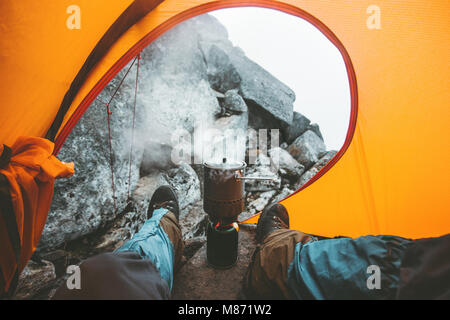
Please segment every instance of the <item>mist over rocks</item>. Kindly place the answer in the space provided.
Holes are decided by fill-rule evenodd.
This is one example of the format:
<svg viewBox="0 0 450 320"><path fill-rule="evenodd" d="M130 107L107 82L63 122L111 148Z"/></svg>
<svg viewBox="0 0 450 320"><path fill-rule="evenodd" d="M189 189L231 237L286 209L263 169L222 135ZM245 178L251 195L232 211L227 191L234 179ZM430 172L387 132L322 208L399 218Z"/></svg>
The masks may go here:
<svg viewBox="0 0 450 320"><path fill-rule="evenodd" d="M279 129L279 143L261 148L256 144L257 161L251 164L243 151L247 161L246 176L273 177L270 181L246 180L246 212L242 212L241 219L257 213L270 203L284 199L314 176L337 152L326 150L319 127L293 108L295 93L287 86L249 58L242 50L231 43L226 28L210 15L202 15L179 24L156 40L142 52L140 63L134 150L131 165L131 187L128 186L130 160L131 133L135 78L135 65L111 104L111 126L114 178L117 211L113 207L106 107L101 101L108 101L127 69L122 70L101 93L77 124L61 150L59 157L62 161L74 161L76 172L73 178L56 181L54 198L45 229L39 245L38 256L62 251L64 256L76 256L78 260L102 252L114 250L135 233L146 220L150 197L159 186L167 184L174 188L181 206L180 222L184 238L193 243L192 250L198 250L204 242L207 217L202 208L202 193L203 177L201 165L186 161L176 164L172 161L172 153L175 147L172 136L179 128L194 136L200 124L222 133L225 140L237 132L242 135L249 129ZM49 259L47 264L29 266L38 270L32 274L44 274L45 289L49 287L47 279L53 279L51 264L58 264L58 270L63 268L58 260ZM251 139L243 137L244 147L248 146ZM79 247L83 247L82 254L77 251ZM195 251L189 253L188 259L194 255ZM220 140L215 142L220 150Z"/></svg>
<svg viewBox="0 0 450 320"><path fill-rule="evenodd" d="M140 72L138 91L135 142L132 165L131 189L133 196L128 200L128 180L131 121L135 79L135 66L130 72L111 104L111 122L113 157L117 212L113 208L106 111L102 101L108 101L128 67L121 71L102 92L75 127L58 156L64 161L75 161L76 173L73 178L57 182L53 204L40 245L44 249L53 248L96 231L124 211L131 200L139 216L145 216L147 209L145 205L154 190L161 184L170 184L177 191L183 210L189 211L195 202L201 200L201 180L187 163L178 167L171 162L172 144L170 137L175 130L180 128L192 133L200 123L220 131L273 128L281 130L280 142L288 145L287 150L276 147L264 155L269 164L258 163L248 166L247 173L251 176L271 176L275 179L269 182L251 181L246 183L248 192L264 192L274 190L294 190L301 176L319 160L319 153L326 151L318 127L311 127L311 121L292 109L296 94L288 87L246 56L242 50L231 43L226 28L210 15L203 15L183 22L156 40L141 53ZM152 186L144 196L135 196L134 191L143 192L146 183ZM276 165L270 164L274 157L278 159Z"/></svg>
<svg viewBox="0 0 450 320"><path fill-rule="evenodd" d="M113 154L114 181L117 211L115 213L114 208L108 138L107 114L105 105L99 101L107 101L113 93L125 71L123 69L101 93L77 124L65 143L58 156L64 162L74 161L76 169L73 177L69 179L57 180L55 184L55 190L51 208L39 245L40 248L55 247L67 241L76 239L100 228L107 222L115 219L117 214L124 210L127 205L129 176L130 136L132 124L132 95L131 87L123 86L118 92L116 98L111 105L111 139ZM139 170L142 159L142 150L134 150L132 159L131 168L131 191L135 187L139 179ZM138 118L136 124L138 128L144 123ZM138 114L143 112L143 105L137 107Z"/></svg>

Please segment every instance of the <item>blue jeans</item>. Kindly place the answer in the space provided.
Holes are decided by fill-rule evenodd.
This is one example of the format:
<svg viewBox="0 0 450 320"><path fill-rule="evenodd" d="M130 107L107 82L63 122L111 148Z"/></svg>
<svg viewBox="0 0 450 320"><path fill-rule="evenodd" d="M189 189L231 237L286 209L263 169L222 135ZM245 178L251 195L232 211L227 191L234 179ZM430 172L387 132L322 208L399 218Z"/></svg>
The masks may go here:
<svg viewBox="0 0 450 320"><path fill-rule="evenodd" d="M162 208L154 211L152 218L148 219L137 233L121 247L114 252L134 252L140 255L142 259L149 259L160 273L162 279L166 281L170 290L172 290L174 269L174 247L167 234L160 224L161 219L170 211Z"/></svg>

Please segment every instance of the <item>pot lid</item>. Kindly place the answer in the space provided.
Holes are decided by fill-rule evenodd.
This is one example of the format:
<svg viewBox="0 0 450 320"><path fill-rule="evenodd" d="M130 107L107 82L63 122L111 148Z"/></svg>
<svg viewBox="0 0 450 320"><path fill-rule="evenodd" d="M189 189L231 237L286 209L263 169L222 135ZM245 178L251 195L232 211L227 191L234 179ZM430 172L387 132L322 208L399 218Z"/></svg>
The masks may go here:
<svg viewBox="0 0 450 320"><path fill-rule="evenodd" d="M214 169L233 170L237 170L246 167L246 163L242 161L230 160L226 159L228 158L223 158L222 161L212 160L204 162L204 166Z"/></svg>

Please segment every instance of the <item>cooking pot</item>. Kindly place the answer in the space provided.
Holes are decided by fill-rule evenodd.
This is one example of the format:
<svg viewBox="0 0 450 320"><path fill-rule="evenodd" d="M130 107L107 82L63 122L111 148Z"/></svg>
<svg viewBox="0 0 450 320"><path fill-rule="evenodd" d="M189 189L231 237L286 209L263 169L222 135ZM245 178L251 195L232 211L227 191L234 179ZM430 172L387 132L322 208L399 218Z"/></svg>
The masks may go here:
<svg viewBox="0 0 450 320"><path fill-rule="evenodd" d="M204 170L204 210L213 222L219 222L223 224L229 224L237 220L238 215L245 210L245 180L273 180L273 178L267 177L245 177L245 173L246 163L242 161L228 161L225 157L221 162L206 161L203 166Z"/></svg>

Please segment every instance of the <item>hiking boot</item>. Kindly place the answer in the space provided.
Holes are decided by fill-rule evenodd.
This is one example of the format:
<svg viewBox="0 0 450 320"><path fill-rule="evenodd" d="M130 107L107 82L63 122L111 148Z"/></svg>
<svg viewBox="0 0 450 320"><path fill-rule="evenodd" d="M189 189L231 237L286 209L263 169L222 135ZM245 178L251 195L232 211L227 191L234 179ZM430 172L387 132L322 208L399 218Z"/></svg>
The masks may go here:
<svg viewBox="0 0 450 320"><path fill-rule="evenodd" d="M287 211L285 207L278 203L273 203L267 206L266 206L260 216L259 220L257 224L256 233L256 239L259 243L263 243L264 240L268 235L277 230L284 229L289 229L289 216Z"/></svg>
<svg viewBox="0 0 450 320"><path fill-rule="evenodd" d="M165 185L158 188L154 193L150 201L150 202L147 214L147 219L150 219L152 216L155 209L164 208L172 212L176 217L178 221L179 217L179 211L180 211L178 202L177 197L173 189L169 185Z"/></svg>

